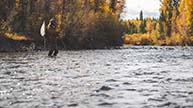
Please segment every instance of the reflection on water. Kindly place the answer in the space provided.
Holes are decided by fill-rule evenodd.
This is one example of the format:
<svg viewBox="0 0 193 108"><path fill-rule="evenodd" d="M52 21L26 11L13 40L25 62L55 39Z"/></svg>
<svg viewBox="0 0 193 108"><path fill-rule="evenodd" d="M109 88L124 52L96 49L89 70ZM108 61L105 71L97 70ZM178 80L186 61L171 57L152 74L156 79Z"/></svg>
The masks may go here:
<svg viewBox="0 0 193 108"><path fill-rule="evenodd" d="M193 108L193 47L122 47L124 48L113 50L68 51L61 51L58 57L54 58L49 58L45 56L47 52L19 53L0 53L0 107L4 108L61 108L65 107L88 108L138 108L161 107L179 108L183 107L188 108Z"/></svg>

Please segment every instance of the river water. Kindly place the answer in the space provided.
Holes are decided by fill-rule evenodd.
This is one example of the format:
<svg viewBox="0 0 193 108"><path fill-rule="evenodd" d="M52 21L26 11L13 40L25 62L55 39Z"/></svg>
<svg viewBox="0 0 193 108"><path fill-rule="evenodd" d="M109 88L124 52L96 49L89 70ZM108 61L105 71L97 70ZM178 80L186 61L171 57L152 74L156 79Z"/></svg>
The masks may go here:
<svg viewBox="0 0 193 108"><path fill-rule="evenodd" d="M0 108L193 108L193 47L140 47L123 47L119 49L105 50L95 50L73 51L60 51L59 55L55 58L50 58L46 56L48 52L7 53L0 53Z"/></svg>

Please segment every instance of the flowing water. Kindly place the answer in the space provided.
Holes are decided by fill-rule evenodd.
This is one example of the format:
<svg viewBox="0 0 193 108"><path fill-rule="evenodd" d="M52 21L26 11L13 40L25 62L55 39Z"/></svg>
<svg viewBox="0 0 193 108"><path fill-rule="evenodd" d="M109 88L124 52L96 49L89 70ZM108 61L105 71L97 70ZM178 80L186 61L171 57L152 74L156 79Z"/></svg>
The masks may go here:
<svg viewBox="0 0 193 108"><path fill-rule="evenodd" d="M60 51L59 55L55 58L50 58L46 56L47 52L10 53L0 53L0 108L193 108L193 47L149 47L123 47L119 49L105 50L95 50L73 51Z"/></svg>

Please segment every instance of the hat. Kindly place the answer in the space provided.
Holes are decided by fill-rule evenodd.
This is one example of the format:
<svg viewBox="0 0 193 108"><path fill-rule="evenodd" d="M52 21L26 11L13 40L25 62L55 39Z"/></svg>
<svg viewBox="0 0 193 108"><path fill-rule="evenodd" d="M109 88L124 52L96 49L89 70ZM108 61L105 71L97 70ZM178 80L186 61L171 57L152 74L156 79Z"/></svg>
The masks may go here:
<svg viewBox="0 0 193 108"><path fill-rule="evenodd" d="M51 20L50 18L49 24L50 22L50 27L51 25L54 29L57 25L57 24L54 18L52 18Z"/></svg>

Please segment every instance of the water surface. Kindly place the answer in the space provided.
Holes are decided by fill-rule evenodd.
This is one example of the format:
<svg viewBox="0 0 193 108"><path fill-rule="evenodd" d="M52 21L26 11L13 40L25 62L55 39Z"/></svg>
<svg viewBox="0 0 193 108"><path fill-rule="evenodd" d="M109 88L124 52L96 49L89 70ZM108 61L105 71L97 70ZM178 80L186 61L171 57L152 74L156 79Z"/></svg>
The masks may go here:
<svg viewBox="0 0 193 108"><path fill-rule="evenodd" d="M121 49L107 50L95 50L73 51L61 51L57 58L50 58L46 56L48 52L8 53L0 53L0 108L80 108L148 108L152 107L157 108L193 108L193 47L122 47Z"/></svg>

